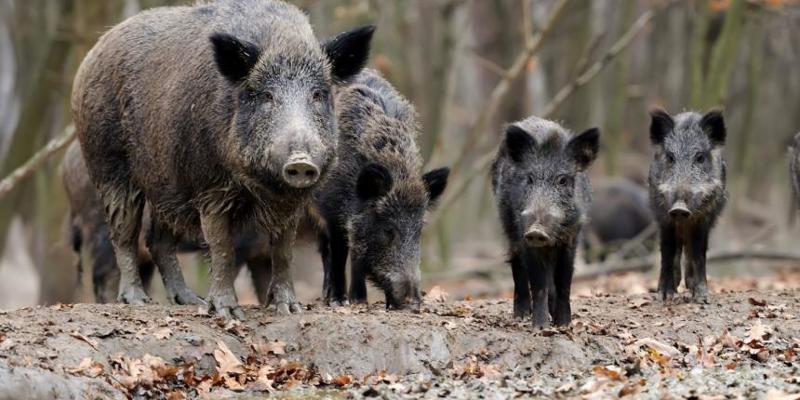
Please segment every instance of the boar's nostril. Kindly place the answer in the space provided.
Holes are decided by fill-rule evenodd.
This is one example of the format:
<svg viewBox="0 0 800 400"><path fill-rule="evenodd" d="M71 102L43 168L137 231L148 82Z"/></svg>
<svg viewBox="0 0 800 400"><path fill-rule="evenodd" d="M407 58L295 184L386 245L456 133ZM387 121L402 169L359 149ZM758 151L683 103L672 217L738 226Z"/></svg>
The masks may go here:
<svg viewBox="0 0 800 400"><path fill-rule="evenodd" d="M530 246L537 247L549 246L552 242L552 238L545 232L543 230L534 228L529 230L525 235L525 240Z"/></svg>
<svg viewBox="0 0 800 400"><path fill-rule="evenodd" d="M283 178L290 186L298 188L305 188L311 186L318 180L319 174L319 168L309 159L311 158L304 154L296 154L291 156L283 168Z"/></svg>
<svg viewBox="0 0 800 400"><path fill-rule="evenodd" d="M681 201L677 201L679 202L674 203L672 207L669 211L670 217L678 219L682 219L687 218L691 215L691 211L688 208L685 202Z"/></svg>

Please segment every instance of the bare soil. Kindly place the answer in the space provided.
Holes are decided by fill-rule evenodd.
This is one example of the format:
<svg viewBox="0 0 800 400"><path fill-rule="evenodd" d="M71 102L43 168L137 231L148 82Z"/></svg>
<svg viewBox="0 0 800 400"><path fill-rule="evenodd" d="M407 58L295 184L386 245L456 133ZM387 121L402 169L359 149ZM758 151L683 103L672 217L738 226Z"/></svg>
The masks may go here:
<svg viewBox="0 0 800 400"><path fill-rule="evenodd" d="M382 304L331 308L312 303L303 314L279 318L271 308L247 307L245 323L227 323L193 307L74 304L0 312L0 399L103 398L209 398L226 397L345 398L356 397L413 398L453 398L570 397L701 398L712 396L755 398L800 398L800 375L800 289L715 293L707 306L682 301L665 306L651 294L580 297L573 299L573 323L569 328L540 330L512 318L509 300L446 301L444 293L430 292L420 313L385 310Z"/></svg>

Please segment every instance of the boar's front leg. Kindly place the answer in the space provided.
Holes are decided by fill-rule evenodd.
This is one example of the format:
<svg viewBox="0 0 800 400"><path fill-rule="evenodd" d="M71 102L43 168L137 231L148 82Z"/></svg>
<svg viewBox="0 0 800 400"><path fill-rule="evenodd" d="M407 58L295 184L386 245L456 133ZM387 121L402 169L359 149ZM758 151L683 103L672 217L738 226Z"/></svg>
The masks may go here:
<svg viewBox="0 0 800 400"><path fill-rule="evenodd" d="M690 229L687 244L688 250L687 265L691 265L687 270L687 281L690 273L692 276L692 286L691 288L693 301L699 303L708 303L708 291L706 275L706 254L708 245L709 231L703 224L698 224Z"/></svg>
<svg viewBox="0 0 800 400"><path fill-rule="evenodd" d="M510 261L511 265L514 284L514 299L513 312L516 319L523 320L531 315L531 296L529 279L527 274L525 262L522 256L516 251L511 257Z"/></svg>
<svg viewBox="0 0 800 400"><path fill-rule="evenodd" d="M662 301L670 303L677 291L677 283L674 281L675 277L674 268L681 268L680 262L681 252L681 248L674 225L670 224L661 226L660 233L661 261L661 266L658 289L659 295Z"/></svg>
<svg viewBox="0 0 800 400"><path fill-rule="evenodd" d="M553 271L554 277L555 297L555 304L553 318L555 326L565 326L570 324L571 320L570 293L571 287L571 283L574 271L575 248L573 243L572 247L565 246L558 249L556 257L556 264Z"/></svg>
<svg viewBox="0 0 800 400"><path fill-rule="evenodd" d="M287 315L293 313L298 313L302 311L301 305L298 302L294 291L291 267L292 253L292 247L294 243L296 232L296 224L295 222L281 232L275 235L271 244L272 256L272 275L269 292L269 297L270 303L275 305L279 315Z"/></svg>
<svg viewBox="0 0 800 400"><path fill-rule="evenodd" d="M346 265L349 252L349 247L348 236L346 230L336 222L331 221L328 228L329 251L328 255L328 259L325 266L327 269L325 286L326 288L325 299L326 304L334 306L339 305L347 305L348 301L346 294Z"/></svg>
<svg viewBox="0 0 800 400"><path fill-rule="evenodd" d="M185 305L208 305L205 301L188 288L186 284L176 256L177 244L178 240L167 226L157 222L155 217L153 217L152 228L147 236L147 240L148 248L161 275L168 299L171 303Z"/></svg>
<svg viewBox="0 0 800 400"><path fill-rule="evenodd" d="M549 309L548 305L550 284L552 281L547 276L553 273L550 263L538 254L528 254L527 259L527 265L528 275L532 292L532 303L533 323L534 327L543 328L549 325Z"/></svg>
<svg viewBox="0 0 800 400"><path fill-rule="evenodd" d="M238 303L234 288L235 254L234 240L230 228L228 217L217 214L201 214L201 227L211 255L211 261L210 288L208 298L211 308L226 319L244 319L244 313Z"/></svg>

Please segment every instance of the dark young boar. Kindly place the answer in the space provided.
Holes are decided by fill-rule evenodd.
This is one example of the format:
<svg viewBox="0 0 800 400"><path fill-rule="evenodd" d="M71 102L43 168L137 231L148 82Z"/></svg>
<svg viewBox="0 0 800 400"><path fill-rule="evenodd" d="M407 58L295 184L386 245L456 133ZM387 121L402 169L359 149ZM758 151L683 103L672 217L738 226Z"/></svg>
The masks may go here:
<svg viewBox="0 0 800 400"><path fill-rule="evenodd" d="M514 316L523 319L532 313L534 326L541 327L548 325L548 311L555 325L568 325L571 319L570 300L570 289L578 237L591 201L591 188L585 171L597 156L599 145L599 130L594 128L577 135L571 133L557 123L534 117L507 125L505 136L492 167L492 182L502 224L509 243L509 253L515 289L514 298Z"/></svg>
<svg viewBox="0 0 800 400"><path fill-rule="evenodd" d="M651 206L660 228L661 268L658 290L662 301L669 301L674 297L681 279L681 252L686 256L685 283L695 301L704 302L709 301L705 266L709 235L726 202L726 168L723 152L726 130L722 114L716 110L703 115L693 112L684 112L673 117L661 110L651 112L650 136L655 152L648 177Z"/></svg>
<svg viewBox="0 0 800 400"><path fill-rule="evenodd" d="M338 163L325 183L316 195L315 208L326 230L320 236L320 248L325 272L324 297L328 304L347 304L345 268L349 253L351 262L350 301L361 303L367 300L366 277L384 291L387 308L401 308L409 298L413 304L420 304L420 243L425 213L433 207L446 187L449 169L442 168L421 174L422 160L415 142L418 132L415 110L411 104L374 71L365 70L356 77L350 85L337 96L337 112L340 134Z"/></svg>
<svg viewBox="0 0 800 400"><path fill-rule="evenodd" d="M117 265L103 210L102 202L90 180L79 144L76 142L71 144L67 150L61 166L62 178L70 208L69 220L70 236L69 240L77 256L78 282L83 272L82 257L82 249L87 246L88 255L92 263L91 269L93 290L96 302L103 303L113 302L117 296L120 272ZM236 265L240 266L246 264L250 270L257 297L262 304L267 300L270 269L269 240L252 229L247 229L236 237ZM147 290L155 268L148 247L153 246L152 226L149 207L145 205L139 243L138 268L143 285ZM180 252L207 251L207 246L203 243L196 243L181 239L177 247Z"/></svg>
<svg viewBox="0 0 800 400"><path fill-rule="evenodd" d="M117 261L121 272L119 300L137 305L149 301L137 272L137 243L145 201L153 208L153 244L150 251L162 275L173 285L170 292L185 293L175 255L177 237L204 237L211 256L211 286L208 296L211 308L226 317L244 317L233 288L234 236L251 223L270 238L273 271L269 296L281 314L301 311L295 297L290 268L291 249L299 213L308 201L317 181L326 174L334 158L337 138L332 92L334 83L343 82L360 71L366 61L373 27L364 27L340 35L322 45L315 39L306 15L294 6L270 0L222 0L189 7L158 8L138 14L106 32L83 61L75 79L72 100L74 122L90 175L104 204ZM198 297L178 295L177 303L198 303Z"/></svg>

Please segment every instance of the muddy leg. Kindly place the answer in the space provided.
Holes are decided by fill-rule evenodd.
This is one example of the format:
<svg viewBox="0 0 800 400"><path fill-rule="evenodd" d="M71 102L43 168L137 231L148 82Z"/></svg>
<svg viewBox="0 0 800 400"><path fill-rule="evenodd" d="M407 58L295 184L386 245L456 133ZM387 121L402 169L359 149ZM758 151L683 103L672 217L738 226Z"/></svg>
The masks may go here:
<svg viewBox="0 0 800 400"><path fill-rule="evenodd" d="M302 311L301 305L297 301L293 286L293 281L291 268L292 252L292 247L294 243L296 232L296 223L288 227L281 233L274 237L271 245L272 265L272 276L269 293L270 302L276 306L278 314L283 315L287 315L293 313L298 313Z"/></svg>
<svg viewBox="0 0 800 400"><path fill-rule="evenodd" d="M526 318L531 315L531 298L530 285L524 260L520 254L514 254L511 258L511 265L514 284L514 300L513 313L515 318L521 320Z"/></svg>
<svg viewBox="0 0 800 400"><path fill-rule="evenodd" d="M109 226L111 239L115 256L120 273L118 301L129 304L145 304L151 302L143 287L139 272L138 248L144 199L140 191L131 187L105 186L100 185L99 189L105 206L107 219Z"/></svg>
<svg viewBox="0 0 800 400"><path fill-rule="evenodd" d="M687 262L692 265L691 269L693 278L692 298L694 302L701 303L708 303L708 291L706 275L706 256L709 232L707 228L701 224L696 225L691 231L688 245L690 256Z"/></svg>
<svg viewBox="0 0 800 400"><path fill-rule="evenodd" d="M674 225L668 224L661 226L660 234L661 252L661 266L658 289L661 300L666 303L671 301L676 293L677 284L675 278L674 268L677 260L677 268L680 268L680 248L677 240L676 231Z"/></svg>
<svg viewBox="0 0 800 400"><path fill-rule="evenodd" d="M205 240L208 244L211 257L210 288L208 296L210 308L226 319L244 319L244 313L238 303L233 284L235 268L235 251L234 242L227 217L215 214L205 215L201 214L201 226Z"/></svg>
<svg viewBox="0 0 800 400"><path fill-rule="evenodd" d="M347 234L337 223L330 223L328 232L330 244L329 265L329 281L325 295L325 302L330 305L346 305L348 302L346 294L346 264L349 252L349 246Z"/></svg>
<svg viewBox="0 0 800 400"><path fill-rule="evenodd" d="M351 265L351 278L349 296L350 300L355 304L363 304L367 303L366 273L360 268Z"/></svg>
<svg viewBox="0 0 800 400"><path fill-rule="evenodd" d="M556 259L556 263L553 271L555 288L555 312L553 316L554 325L559 326L565 326L570 324L571 319L570 295L572 276L573 278L575 253L572 247L562 247L557 250Z"/></svg>
<svg viewBox="0 0 800 400"><path fill-rule="evenodd" d="M207 302L195 294L186 284L179 264L176 255L177 244L178 240L167 227L162 224L157 223L153 217L152 227L147 237L147 245L154 262L159 270L166 293L168 301L173 304L190 305L207 305Z"/></svg>

